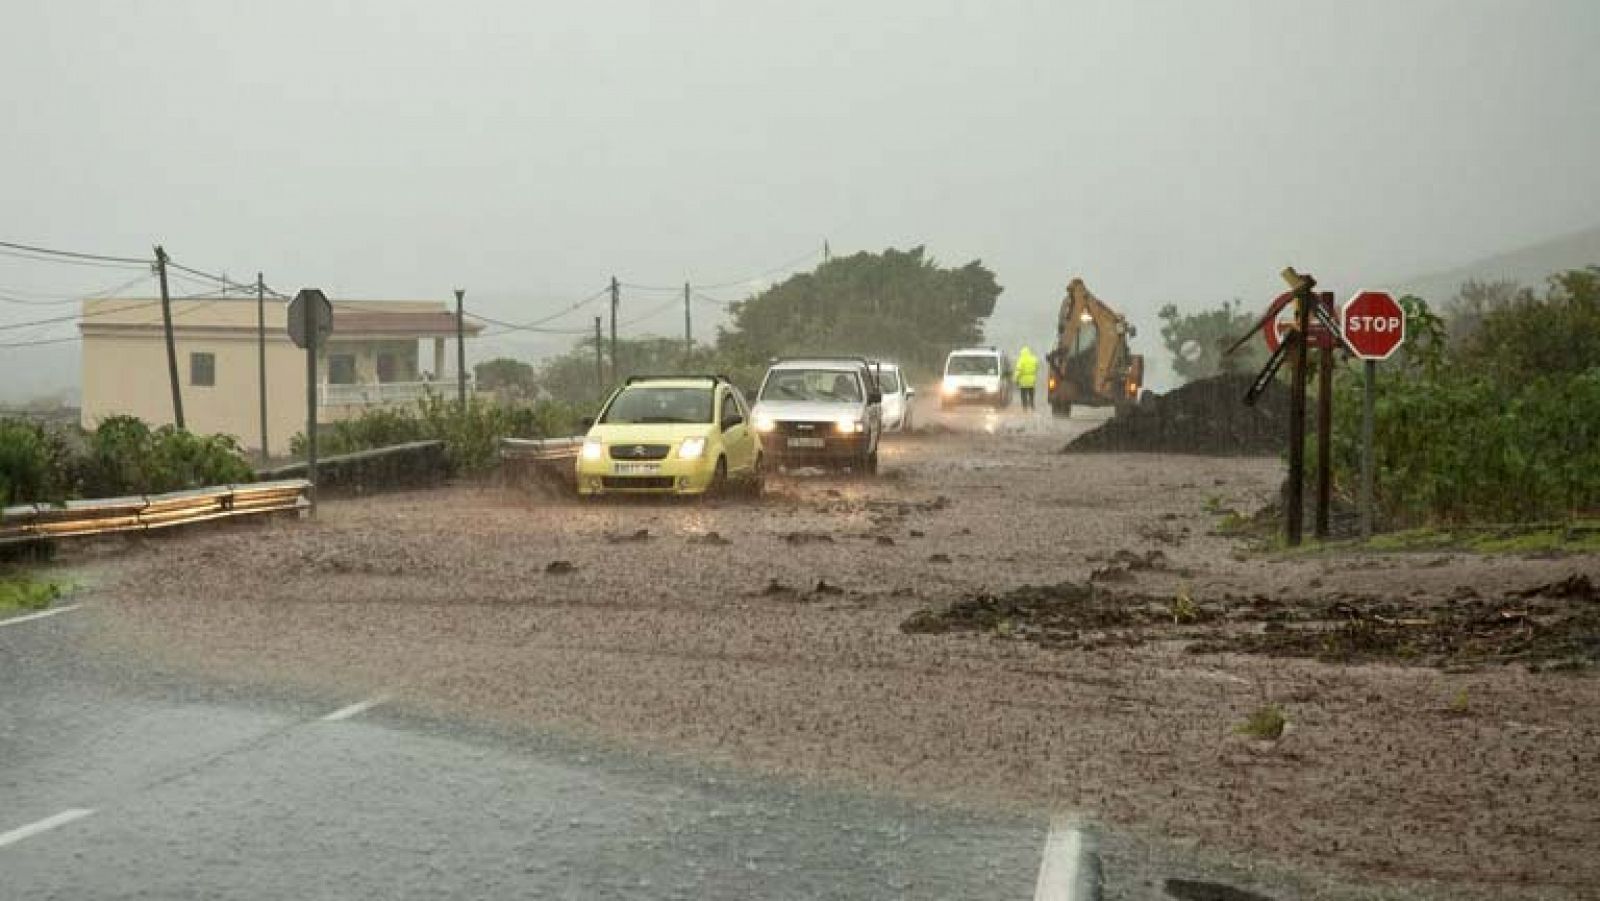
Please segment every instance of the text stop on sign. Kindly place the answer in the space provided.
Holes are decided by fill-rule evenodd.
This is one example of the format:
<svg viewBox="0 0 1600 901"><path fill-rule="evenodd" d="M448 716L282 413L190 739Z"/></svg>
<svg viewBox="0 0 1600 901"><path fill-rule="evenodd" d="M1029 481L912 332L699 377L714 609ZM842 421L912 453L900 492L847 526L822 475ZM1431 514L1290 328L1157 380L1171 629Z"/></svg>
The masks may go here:
<svg viewBox="0 0 1600 901"><path fill-rule="evenodd" d="M1405 314L1403 308L1387 292L1363 291L1353 296L1343 305L1341 313L1341 329L1348 344L1356 356L1363 359L1378 360L1389 358L1403 343L1405 332Z"/></svg>

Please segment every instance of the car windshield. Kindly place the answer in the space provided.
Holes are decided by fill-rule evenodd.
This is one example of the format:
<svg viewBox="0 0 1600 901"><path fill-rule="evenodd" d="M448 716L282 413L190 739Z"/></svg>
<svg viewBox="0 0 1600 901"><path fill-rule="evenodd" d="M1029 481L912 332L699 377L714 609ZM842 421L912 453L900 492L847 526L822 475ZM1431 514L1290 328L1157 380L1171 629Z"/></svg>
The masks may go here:
<svg viewBox="0 0 1600 901"><path fill-rule="evenodd" d="M884 369L878 372L877 379L880 387L880 391L886 394L897 393L901 390L900 385L900 377L897 370L889 369Z"/></svg>
<svg viewBox="0 0 1600 901"><path fill-rule="evenodd" d="M964 355L953 355L948 358L946 369L946 375L999 375L999 366L997 358L993 355L977 354L966 354Z"/></svg>
<svg viewBox="0 0 1600 901"><path fill-rule="evenodd" d="M836 369L780 369L770 372L760 394L760 399L766 401L803 401L833 403L858 403L863 399L859 379L855 373Z"/></svg>
<svg viewBox="0 0 1600 901"><path fill-rule="evenodd" d="M612 401L599 421L608 424L677 423L709 423L712 419L712 393L709 387L683 387L631 386L626 388Z"/></svg>

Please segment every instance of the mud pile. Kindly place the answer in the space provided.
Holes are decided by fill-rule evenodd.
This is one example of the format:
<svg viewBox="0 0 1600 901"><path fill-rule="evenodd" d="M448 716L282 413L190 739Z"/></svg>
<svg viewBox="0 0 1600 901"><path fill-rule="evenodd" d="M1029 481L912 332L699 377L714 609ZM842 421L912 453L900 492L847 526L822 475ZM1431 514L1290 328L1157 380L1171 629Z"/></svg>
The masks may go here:
<svg viewBox="0 0 1600 901"><path fill-rule="evenodd" d="M1274 455L1282 452L1287 440L1289 393L1284 385L1274 382L1254 406L1246 406L1242 400L1254 377L1249 374L1229 374L1192 382L1165 394L1150 397L1074 440L1065 447L1063 452L1151 452L1217 455Z"/></svg>

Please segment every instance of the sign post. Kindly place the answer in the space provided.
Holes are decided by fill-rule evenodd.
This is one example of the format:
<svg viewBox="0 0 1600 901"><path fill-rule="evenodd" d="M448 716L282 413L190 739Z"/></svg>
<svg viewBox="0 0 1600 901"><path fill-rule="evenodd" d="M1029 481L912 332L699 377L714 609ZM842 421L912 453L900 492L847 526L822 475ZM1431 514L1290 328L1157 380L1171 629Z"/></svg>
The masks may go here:
<svg viewBox="0 0 1600 901"><path fill-rule="evenodd" d="M1404 310L1387 292L1361 291L1345 302L1341 310L1342 331L1353 354L1363 360L1364 377L1361 462L1360 525L1362 539L1370 538L1373 528L1375 468L1374 451L1376 362L1391 356L1404 342L1406 316Z"/></svg>
<svg viewBox="0 0 1600 901"><path fill-rule="evenodd" d="M301 289L287 309L287 326L290 338L298 346L306 349L307 419L306 429L308 497L311 504L310 515L315 516L317 477L317 354L319 346L332 330L332 306L323 291L316 289Z"/></svg>

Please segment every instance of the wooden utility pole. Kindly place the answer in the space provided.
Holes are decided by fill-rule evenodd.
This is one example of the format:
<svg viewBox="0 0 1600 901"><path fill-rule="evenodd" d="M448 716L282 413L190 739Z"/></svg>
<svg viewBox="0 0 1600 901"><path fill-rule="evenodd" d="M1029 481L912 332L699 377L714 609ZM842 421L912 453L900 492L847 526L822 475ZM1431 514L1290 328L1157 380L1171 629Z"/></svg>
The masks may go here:
<svg viewBox="0 0 1600 901"><path fill-rule="evenodd" d="M263 462L270 458L268 439L267 376L266 337L264 306L265 289L263 274L258 272L256 283L258 314L258 373L260 432L260 452Z"/></svg>
<svg viewBox="0 0 1600 901"><path fill-rule="evenodd" d="M1289 435L1288 491L1286 501L1286 539L1290 546L1301 545L1303 534L1304 469L1308 349L1307 342L1311 317L1311 305L1318 300L1311 290L1315 283L1310 277L1299 275L1292 267L1284 269L1283 278L1294 289L1297 336L1292 352L1292 368Z"/></svg>
<svg viewBox="0 0 1600 901"><path fill-rule="evenodd" d="M602 332L602 317L597 314L594 318L594 332L596 379L596 406L604 400L605 385L604 346Z"/></svg>
<svg viewBox="0 0 1600 901"><path fill-rule="evenodd" d="M693 352L693 345L691 303L691 284L685 281L684 288L684 314L686 357Z"/></svg>
<svg viewBox="0 0 1600 901"><path fill-rule="evenodd" d="M1327 539L1330 529L1331 481L1331 451L1333 368L1334 360L1333 337L1331 333L1321 344L1318 362L1317 446L1318 450L1317 488L1314 533L1319 540ZM1330 292L1317 295L1318 304L1331 313L1333 306L1333 296Z"/></svg>
<svg viewBox="0 0 1600 901"><path fill-rule="evenodd" d="M165 342L175 427L181 430L186 428L181 392L171 309L167 269L168 257L163 247L158 245L155 249L156 265L158 271Z"/></svg>
<svg viewBox="0 0 1600 901"><path fill-rule="evenodd" d="M464 341L464 289L455 289L457 322L456 326L457 348L458 401L460 408L464 411L466 407L466 379Z"/></svg>
<svg viewBox="0 0 1600 901"><path fill-rule="evenodd" d="M620 299L620 285L618 279L613 275L610 285L610 343L612 378L614 382L620 378L618 350L618 315Z"/></svg>

